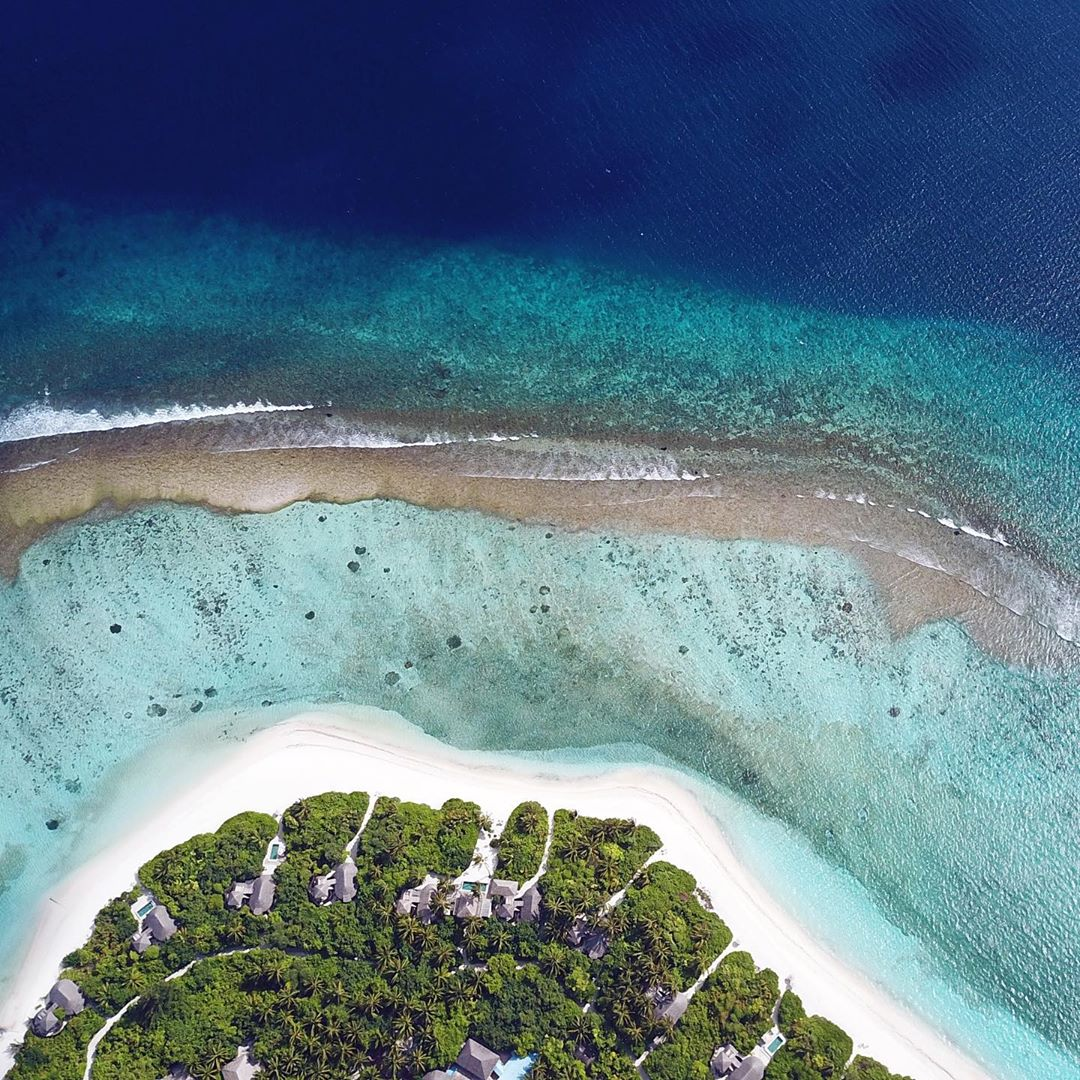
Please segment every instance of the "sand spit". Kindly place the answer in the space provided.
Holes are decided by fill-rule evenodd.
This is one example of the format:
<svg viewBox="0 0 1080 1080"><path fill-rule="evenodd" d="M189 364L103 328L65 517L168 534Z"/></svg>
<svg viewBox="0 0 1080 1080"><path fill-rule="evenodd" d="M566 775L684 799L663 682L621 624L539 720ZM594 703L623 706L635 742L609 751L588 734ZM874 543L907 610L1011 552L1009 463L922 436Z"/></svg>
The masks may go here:
<svg viewBox="0 0 1080 1080"><path fill-rule="evenodd" d="M49 529L94 511L115 513L149 501L167 500L236 512L270 512L304 499L345 503L375 498L395 499L435 509L472 509L526 522L600 531L676 533L721 539L753 539L838 548L866 565L879 587L898 635L934 619L958 618L991 656L1037 668L1070 667L1080 659L1080 592L1053 576L1014 538L891 490L862 469L850 471L746 448L704 449L658 441L560 440L538 436L526 423L453 432L424 429L421 417L412 429L392 428L384 417L345 421L326 413L300 430L296 416L231 417L145 428L56 436L0 447L0 571L13 578L22 550Z"/></svg>
<svg viewBox="0 0 1080 1080"><path fill-rule="evenodd" d="M567 805L590 815L631 817L654 828L664 841L663 857L692 871L732 930L739 945L790 982L810 1010L827 1015L851 1033L858 1049L919 1080L988 1080L989 1075L941 1035L814 942L739 863L718 824L676 774L654 768L622 768L598 772L529 763L508 756L459 752L420 732L394 713L351 707L345 710L302 713L256 734L245 742L187 767L192 782L132 820L121 838L83 864L44 897L37 926L0 1007L1 1054L5 1054L66 955L84 941L97 909L131 885L136 868L153 854L194 834L216 828L228 816L245 809L279 812L299 797L333 789L360 789L428 802L458 794L477 799L493 816L504 817L520 800L535 799L551 809ZM9 1059L0 1056L0 1074Z"/></svg>

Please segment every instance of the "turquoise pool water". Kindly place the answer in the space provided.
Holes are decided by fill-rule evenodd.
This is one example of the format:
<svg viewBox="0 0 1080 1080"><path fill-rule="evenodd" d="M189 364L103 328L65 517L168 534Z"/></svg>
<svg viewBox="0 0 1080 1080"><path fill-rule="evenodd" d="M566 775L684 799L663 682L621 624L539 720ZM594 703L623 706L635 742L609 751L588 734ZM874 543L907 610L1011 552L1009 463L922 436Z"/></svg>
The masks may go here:
<svg viewBox="0 0 1080 1080"><path fill-rule="evenodd" d="M524 1080L535 1062L535 1054L527 1057L511 1058L501 1066L497 1074L500 1080Z"/></svg>

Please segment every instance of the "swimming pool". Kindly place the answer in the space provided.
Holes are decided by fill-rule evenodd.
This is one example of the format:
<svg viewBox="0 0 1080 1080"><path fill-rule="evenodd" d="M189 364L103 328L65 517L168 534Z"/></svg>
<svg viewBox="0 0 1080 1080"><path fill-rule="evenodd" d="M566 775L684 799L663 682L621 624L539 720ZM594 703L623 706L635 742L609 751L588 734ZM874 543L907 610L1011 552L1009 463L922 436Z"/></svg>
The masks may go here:
<svg viewBox="0 0 1080 1080"><path fill-rule="evenodd" d="M536 1059L536 1054L520 1058L510 1058L498 1071L499 1080L522 1080L528 1073Z"/></svg>

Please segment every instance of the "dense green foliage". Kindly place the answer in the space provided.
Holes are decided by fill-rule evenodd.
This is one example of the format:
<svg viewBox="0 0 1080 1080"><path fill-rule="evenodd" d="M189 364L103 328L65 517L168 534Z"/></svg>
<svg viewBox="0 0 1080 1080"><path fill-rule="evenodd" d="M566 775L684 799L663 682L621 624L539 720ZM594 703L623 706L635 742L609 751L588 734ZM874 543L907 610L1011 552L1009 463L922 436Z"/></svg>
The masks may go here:
<svg viewBox="0 0 1080 1080"><path fill-rule="evenodd" d="M316 906L309 901L308 888L314 875L324 873L344 859L347 846L359 830L369 805L369 796L362 792L343 793L331 792L300 800L284 811L283 820L286 857L274 873L277 890L265 940L280 947L319 951L329 942L336 942L342 951L354 951L363 945L362 933L354 918L342 905Z"/></svg>
<svg viewBox="0 0 1080 1080"><path fill-rule="evenodd" d="M860 1055L857 1055L848 1067L844 1074L844 1080L911 1080L911 1078L890 1072L887 1068L874 1059Z"/></svg>
<svg viewBox="0 0 1080 1080"><path fill-rule="evenodd" d="M260 874L267 845L277 832L278 822L267 814L241 813L226 821L216 832L198 835L157 855L146 863L139 872L140 881L164 905L185 933L169 945L178 955L184 950L182 961L232 945L253 944L257 937L254 927L247 927L241 918L227 913L224 895L234 880L251 880ZM232 934L226 931L227 918L237 932Z"/></svg>
<svg viewBox="0 0 1080 1080"><path fill-rule="evenodd" d="M551 849L543 881L545 900L556 913L570 914L596 911L616 892L625 886L646 861L660 846L659 839L653 830L626 820L614 819L603 820L582 816L568 810L559 810L555 813Z"/></svg>
<svg viewBox="0 0 1080 1080"><path fill-rule="evenodd" d="M781 1030L788 1038L792 1036L794 1023L807 1015L800 997L788 988L783 994L780 1001L778 1011L778 1023Z"/></svg>
<svg viewBox="0 0 1080 1080"><path fill-rule="evenodd" d="M733 952L728 954L690 1002L689 1008L665 1042L649 1055L647 1067L651 1080L704 1080L709 1075L708 1063L717 1047L730 1042L742 1053L748 1053L771 1024L772 1011L779 996L778 977L768 968L758 972L748 952Z"/></svg>
<svg viewBox="0 0 1080 1080"><path fill-rule="evenodd" d="M139 894L132 891L108 903L97 915L91 935L86 944L65 958L66 973L77 982L87 999L93 1002L107 1015L115 1011L137 994L182 965L169 956L170 946L153 946L140 958L131 949L131 937L138 925L129 908Z"/></svg>
<svg viewBox="0 0 1080 1080"><path fill-rule="evenodd" d="M476 804L455 798L447 800L439 811L421 804L404 802L395 798L380 797L360 841L360 854L382 870L384 879L395 892L407 886L418 884L428 872L451 878L462 873L469 867L479 834L482 813Z"/></svg>
<svg viewBox="0 0 1080 1080"><path fill-rule="evenodd" d="M342 793L330 792L299 800L285 811L282 821L289 859L294 865L302 862L309 875L324 872L344 858L347 845L360 829L369 805L369 796L363 792Z"/></svg>
<svg viewBox="0 0 1080 1080"><path fill-rule="evenodd" d="M82 1080L86 1062L87 1044L104 1023L104 1017L89 1009L71 1019L58 1035L48 1038L40 1038L28 1033L14 1066L7 1074L9 1080Z"/></svg>
<svg viewBox="0 0 1080 1080"><path fill-rule="evenodd" d="M757 971L747 953L728 954L698 992L678 1025L657 1023L647 990L687 988L731 942L727 926L701 904L693 876L665 862L643 865L659 844L655 834L625 821L599 821L559 810L551 878L541 878L544 903L538 925L489 919L455 920L439 902L429 923L393 911L398 893L432 871L441 877L440 895L449 898L448 879L468 869L482 820L477 806L453 798L440 809L380 798L358 844L355 902L314 905L306 893L312 876L341 861L368 808L367 795L333 793L295 803L282 818L288 853L276 870L277 898L268 916L229 911L219 902L230 880L256 872L276 823L262 815L242 815L149 861L143 872L177 915L182 928L169 944L138 956L130 949L132 892L102 909L88 943L67 960L90 1005L49 1040L27 1035L12 1073L14 1080L80 1080L91 1035L124 1003L139 997L98 1046L93 1080L155 1080L180 1065L198 1080L216 1079L238 1045L249 1044L266 1080L407 1080L452 1063L466 1037L475 1037L500 1052L537 1055L530 1080L637 1080L633 1058L662 1035L645 1062L651 1080L708 1080L708 1062L717 1046L729 1040L745 1053L767 1028L780 991L772 971ZM805 1017L798 997L788 992L780 1003L781 1020L792 1039L771 1064L767 1076L800 1080L899 1080L870 1059L857 1058L844 1074L852 1040L821 1017ZM598 962L566 943L577 910L604 934L609 950ZM542 847L545 838L526 820L514 833ZM626 896L611 908L605 904L624 885ZM166 982L165 976L191 960L191 968ZM536 859L522 844L512 857Z"/></svg>
<svg viewBox="0 0 1080 1080"><path fill-rule="evenodd" d="M624 901L608 913L602 925L611 936L609 951L600 963L596 979L599 990L597 1008L603 1012L624 1043L638 1051L644 1049L646 1038L663 1032L663 1024L656 1021L649 991L675 992L689 988L730 943L732 934L718 916L706 910L697 898L695 878L667 862L651 863L628 888Z"/></svg>
<svg viewBox="0 0 1080 1080"><path fill-rule="evenodd" d="M879 1062L874 1061L874 1057L865 1057L859 1053L843 1075L843 1080L912 1080L912 1078L902 1076L897 1072L891 1072Z"/></svg>
<svg viewBox="0 0 1080 1080"><path fill-rule="evenodd" d="M506 823L498 842L499 870L500 876L522 882L531 879L539 870L548 835L549 821L547 811L538 802L523 802L515 808Z"/></svg>
<svg viewBox="0 0 1080 1080"><path fill-rule="evenodd" d="M768 1073L769 1080L822 1080L826 1078L843 1076L845 1067L853 1052L853 1043L850 1037L836 1025L821 1016L805 1016L792 1022L788 1041L778 1052L769 1066Z"/></svg>

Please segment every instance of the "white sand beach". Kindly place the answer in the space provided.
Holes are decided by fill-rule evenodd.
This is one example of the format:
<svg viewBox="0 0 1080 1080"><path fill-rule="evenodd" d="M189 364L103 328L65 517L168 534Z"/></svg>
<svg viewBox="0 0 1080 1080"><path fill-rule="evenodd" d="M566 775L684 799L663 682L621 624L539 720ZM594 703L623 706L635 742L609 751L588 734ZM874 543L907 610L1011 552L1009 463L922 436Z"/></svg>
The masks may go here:
<svg viewBox="0 0 1080 1080"><path fill-rule="evenodd" d="M850 1032L858 1050L878 1058L891 1069L922 1080L989 1080L989 1074L928 1025L821 947L767 893L737 860L719 825L675 774L662 769L637 767L575 773L499 755L461 752L422 733L395 714L351 707L346 711L305 712L256 733L244 743L225 745L198 779L132 821L122 837L75 870L43 899L36 928L0 1006L0 1076L10 1066L10 1045L23 1036L24 1024L55 977L63 957L84 942L98 908L132 885L137 868L155 853L200 832L214 830L226 817L245 809L278 813L299 797L330 790L364 790L438 805L451 794L473 799L495 818L504 818L519 801L533 798L550 808L569 807L590 815L628 817L654 828L664 842L663 857L693 872L741 947L750 951L759 965L771 967L801 995L808 1010L827 1016Z"/></svg>

